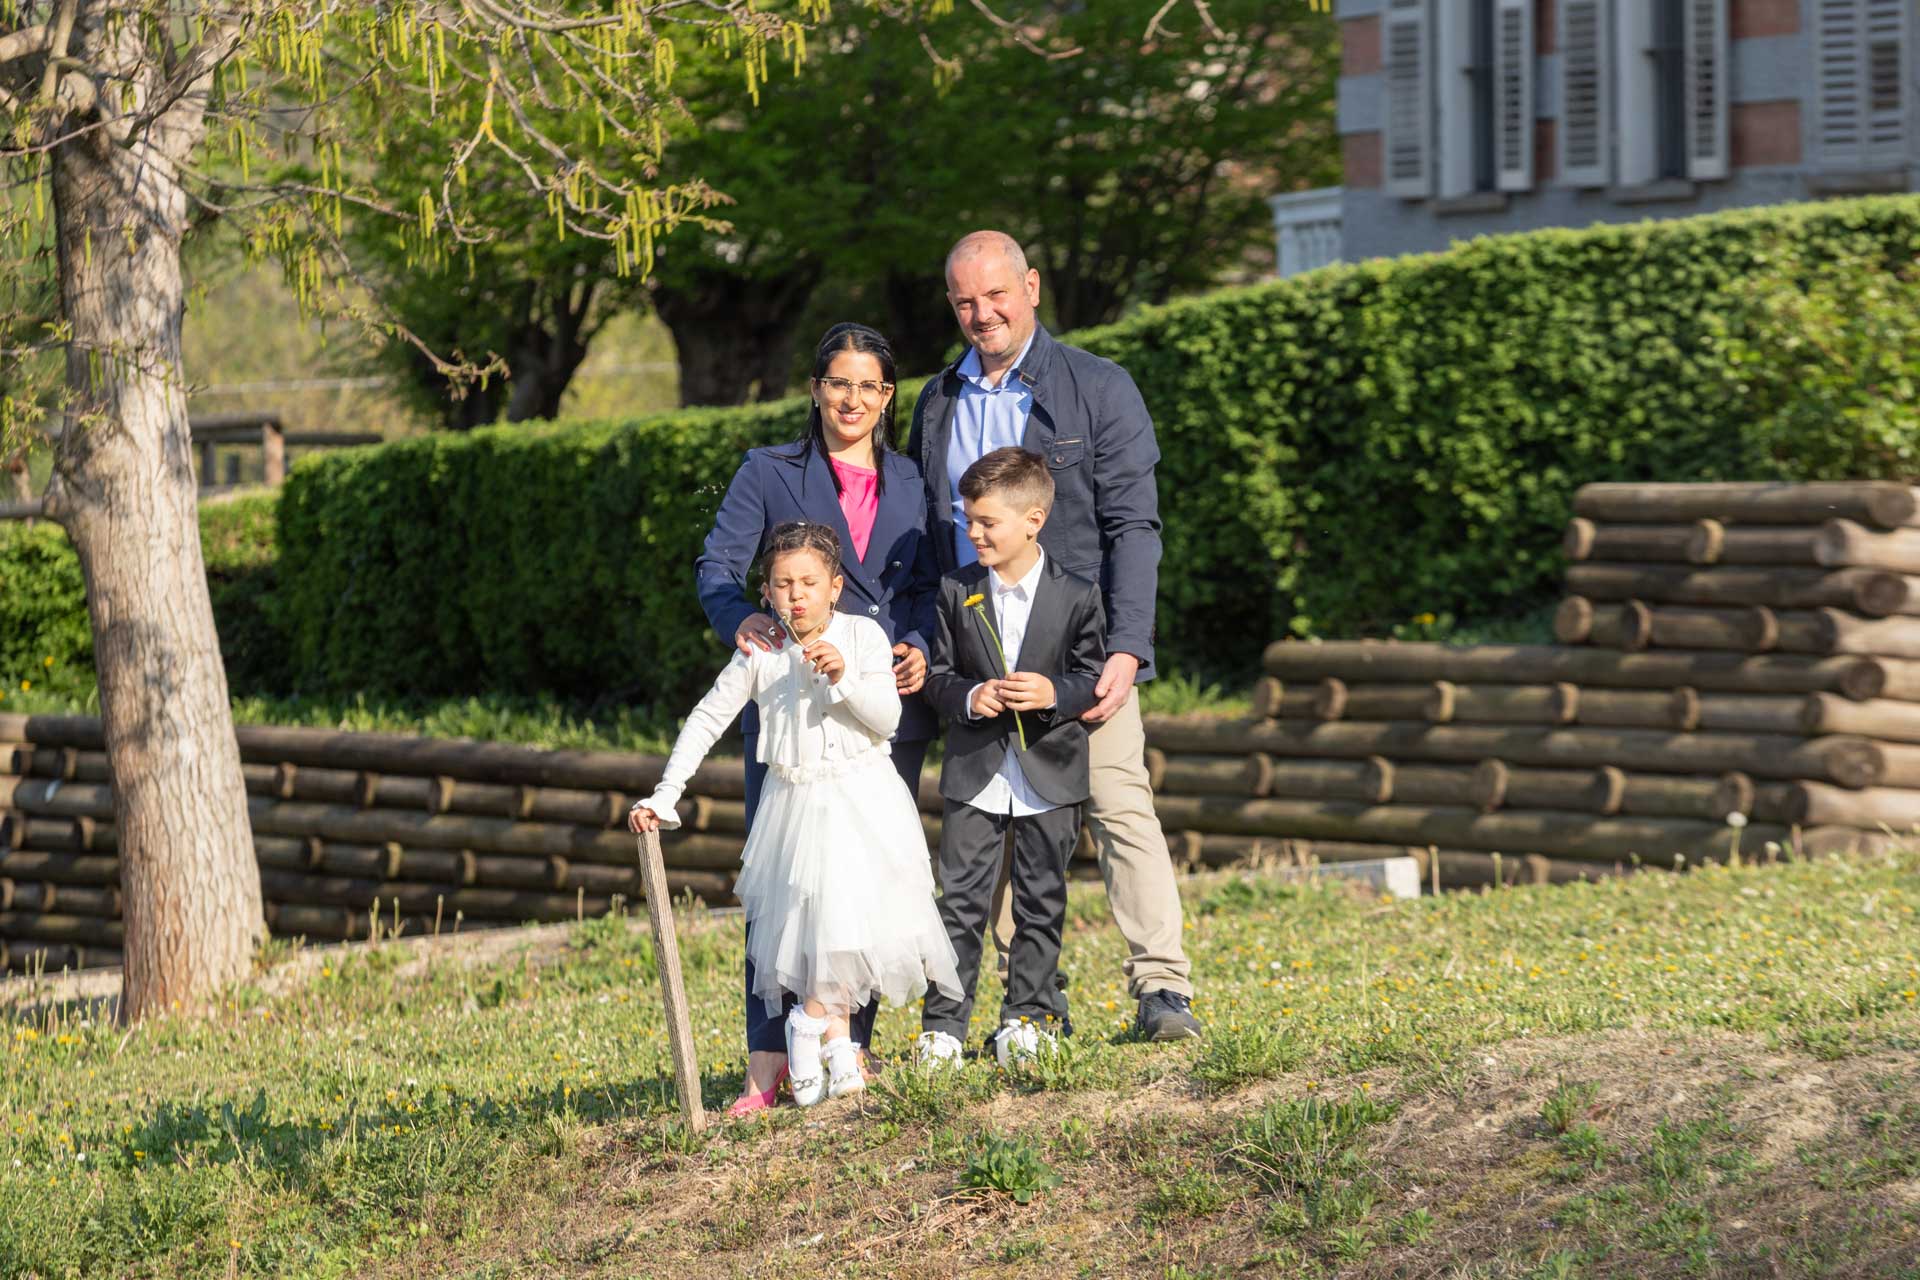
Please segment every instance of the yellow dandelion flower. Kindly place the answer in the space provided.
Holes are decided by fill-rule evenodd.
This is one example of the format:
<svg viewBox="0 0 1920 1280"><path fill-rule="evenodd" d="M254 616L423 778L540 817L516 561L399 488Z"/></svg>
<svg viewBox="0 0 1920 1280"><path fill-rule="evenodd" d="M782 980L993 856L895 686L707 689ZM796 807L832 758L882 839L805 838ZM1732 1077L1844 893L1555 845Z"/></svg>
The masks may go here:
<svg viewBox="0 0 1920 1280"><path fill-rule="evenodd" d="M984 593L975 593L963 600L963 607L971 608L976 606L983 602L985 598Z"/></svg>

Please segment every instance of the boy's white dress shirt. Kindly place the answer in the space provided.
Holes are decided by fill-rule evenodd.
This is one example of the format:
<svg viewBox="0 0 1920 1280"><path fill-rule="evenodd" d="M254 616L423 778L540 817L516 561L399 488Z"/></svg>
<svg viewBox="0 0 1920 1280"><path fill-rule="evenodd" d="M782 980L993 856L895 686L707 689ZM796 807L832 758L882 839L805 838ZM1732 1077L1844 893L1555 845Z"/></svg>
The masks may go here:
<svg viewBox="0 0 1920 1280"><path fill-rule="evenodd" d="M1019 657L1030 617L1035 592L1042 576L1046 558L1043 550L1028 571L1017 582L1007 583L996 570L989 569L990 596L1005 657L1007 673L1020 670ZM987 813L1030 816L1061 807L1043 799L1033 790L1019 764L1016 738L1010 738L1000 770L981 792L967 802L972 807ZM968 694L968 713L971 719L981 719L973 713L973 694L981 686L977 685Z"/></svg>

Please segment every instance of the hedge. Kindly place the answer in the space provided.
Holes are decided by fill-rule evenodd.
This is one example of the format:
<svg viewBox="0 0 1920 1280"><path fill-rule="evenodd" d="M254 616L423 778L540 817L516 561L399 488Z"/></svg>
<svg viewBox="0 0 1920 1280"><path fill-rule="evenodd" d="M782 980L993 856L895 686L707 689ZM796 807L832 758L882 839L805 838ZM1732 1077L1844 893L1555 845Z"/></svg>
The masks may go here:
<svg viewBox="0 0 1920 1280"><path fill-rule="evenodd" d="M1781 435L1779 405L1759 395L1744 331L1754 313L1755 282L1789 265L1785 286L1846 259L1909 267L1920 244L1920 198L1892 197L1765 208L1677 221L1483 238L1442 254L1349 265L1155 308L1071 340L1123 364L1139 383L1159 429L1165 543L1158 624L1163 666L1211 676L1251 671L1263 642L1277 634L1382 635L1428 614L1476 620L1533 611L1558 592L1560 535L1576 487L1592 480L1822 479L1838 458L1917 456L1882 420L1868 449ZM246 600L260 652L284 642L283 691L420 693L543 692L684 705L723 657L694 600L692 566L710 518L744 449L796 435L803 401L427 437L306 459L290 475L281 504L279 595L225 598L221 623ZM1841 412L1834 436L1865 430Z"/></svg>
<svg viewBox="0 0 1920 1280"><path fill-rule="evenodd" d="M31 525L0 521L0 689L17 689L22 681L64 693L84 693L93 687L93 646L79 561L62 530L43 520ZM218 632L231 686L236 690L276 688L288 682L284 631L276 613L277 549L277 496L263 492L207 503L200 510L202 545Z"/></svg>
<svg viewBox="0 0 1920 1280"><path fill-rule="evenodd" d="M1599 479L1794 478L1797 466L1762 447L1723 337L1738 288L1786 244L1812 257L1863 251L1905 264L1920 241L1920 199L1891 198L1769 208L1686 220L1482 239L1439 255L1370 262L1158 307L1073 340L1126 366L1140 385L1159 427L1165 544L1158 629L1166 666L1212 673L1250 669L1263 641L1280 633L1376 634L1423 613L1479 617L1536 606L1556 590L1560 535L1577 485ZM688 697L720 659L693 597L692 562L727 479L745 448L795 435L799 403L429 438L305 462L289 480L281 519L294 666L327 688L382 686L405 692L537 689Z"/></svg>

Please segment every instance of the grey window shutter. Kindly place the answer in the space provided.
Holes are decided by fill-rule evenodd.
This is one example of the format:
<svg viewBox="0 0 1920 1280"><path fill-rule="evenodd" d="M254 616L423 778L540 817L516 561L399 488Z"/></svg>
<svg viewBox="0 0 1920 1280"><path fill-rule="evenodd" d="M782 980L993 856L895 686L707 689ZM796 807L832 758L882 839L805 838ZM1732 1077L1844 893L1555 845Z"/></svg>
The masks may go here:
<svg viewBox="0 0 1920 1280"><path fill-rule="evenodd" d="M1502 191L1526 191L1534 184L1534 29L1533 0L1495 0L1494 23L1494 113L1497 185Z"/></svg>
<svg viewBox="0 0 1920 1280"><path fill-rule="evenodd" d="M1908 95L1905 88L1908 59L1908 18L1903 0L1816 0L1817 118L1815 133L1821 167L1846 169L1895 165L1905 160Z"/></svg>
<svg viewBox="0 0 1920 1280"><path fill-rule="evenodd" d="M1388 195L1420 199L1431 194L1433 183L1432 99L1430 85L1430 27L1426 0L1392 0L1383 18L1384 63L1387 97L1387 114L1384 141L1384 189Z"/></svg>
<svg viewBox="0 0 1920 1280"><path fill-rule="evenodd" d="M1606 0L1563 0L1559 7L1560 30L1557 44L1561 52L1563 98L1560 125L1560 177L1568 186L1603 187L1611 181L1611 87L1609 74Z"/></svg>
<svg viewBox="0 0 1920 1280"><path fill-rule="evenodd" d="M1697 180L1727 177L1730 170L1730 96L1727 83L1730 70L1728 0L1685 0L1685 98L1688 177Z"/></svg>

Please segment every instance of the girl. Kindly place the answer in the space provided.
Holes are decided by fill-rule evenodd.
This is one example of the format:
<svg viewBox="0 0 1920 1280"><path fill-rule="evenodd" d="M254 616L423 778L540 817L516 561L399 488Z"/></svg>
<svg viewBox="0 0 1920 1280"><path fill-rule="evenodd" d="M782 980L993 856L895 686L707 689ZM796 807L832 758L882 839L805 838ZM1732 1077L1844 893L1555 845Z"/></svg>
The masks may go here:
<svg viewBox="0 0 1920 1280"><path fill-rule="evenodd" d="M888 740L902 713L890 644L878 623L833 608L842 588L839 537L827 525L795 520L775 527L766 541L763 593L791 641L778 650L737 653L686 721L654 794L634 805L629 826L637 832L678 825L675 806L696 766L750 699L761 712L756 755L770 772L749 834L735 891L745 909L755 994L776 1018L789 991L803 1000L786 1019L787 1072L794 1098L803 1107L864 1088L857 1050L848 1034L848 1012L878 996L900 1005L923 995L929 983L958 997L957 961L935 909L929 859L917 805L891 764Z"/></svg>

